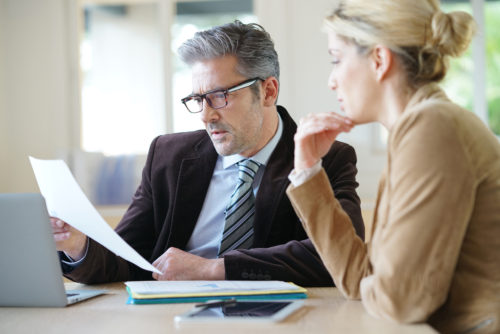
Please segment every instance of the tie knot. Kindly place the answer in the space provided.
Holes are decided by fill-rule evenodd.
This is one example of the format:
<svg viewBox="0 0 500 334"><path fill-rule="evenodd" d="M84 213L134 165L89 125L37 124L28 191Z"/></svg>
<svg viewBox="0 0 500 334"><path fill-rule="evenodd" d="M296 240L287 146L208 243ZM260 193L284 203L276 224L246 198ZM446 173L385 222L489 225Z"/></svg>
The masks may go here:
<svg viewBox="0 0 500 334"><path fill-rule="evenodd" d="M239 170L239 176L242 180L247 181L252 181L254 178L257 172L260 167L260 164L250 159L244 159L237 163Z"/></svg>

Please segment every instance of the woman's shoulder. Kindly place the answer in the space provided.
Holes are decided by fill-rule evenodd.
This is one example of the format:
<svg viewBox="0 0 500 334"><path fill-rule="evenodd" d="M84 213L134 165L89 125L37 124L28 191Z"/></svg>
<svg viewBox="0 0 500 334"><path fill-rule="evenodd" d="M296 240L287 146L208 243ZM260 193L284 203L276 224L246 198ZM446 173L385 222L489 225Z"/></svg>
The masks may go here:
<svg viewBox="0 0 500 334"><path fill-rule="evenodd" d="M497 165L500 158L500 144L497 138L484 122L472 112L459 106L448 99L438 98L430 98L418 102L408 107L391 131L388 144L390 154L409 153L419 159L430 159L435 163L438 159L444 162L448 157L451 162L460 157L461 164L470 166L476 175L481 176Z"/></svg>
<svg viewBox="0 0 500 334"><path fill-rule="evenodd" d="M469 131L471 127L481 131L487 130L477 116L471 112L459 106L447 98L445 94L439 89L437 89L416 101L411 101L407 108L404 110L403 114L393 127L391 131L390 140L394 142L399 142L409 135L417 137L423 136L428 140L448 137L448 141L452 137L463 137L465 131Z"/></svg>

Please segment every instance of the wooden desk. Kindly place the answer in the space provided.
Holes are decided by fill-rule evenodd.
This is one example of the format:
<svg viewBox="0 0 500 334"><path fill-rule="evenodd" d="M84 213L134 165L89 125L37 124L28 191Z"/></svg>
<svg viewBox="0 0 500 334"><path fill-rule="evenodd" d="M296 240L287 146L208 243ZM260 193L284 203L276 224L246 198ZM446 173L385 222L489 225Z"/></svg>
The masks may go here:
<svg viewBox="0 0 500 334"><path fill-rule="evenodd" d="M94 286L84 286L84 288L108 289L110 293L64 308L0 308L0 333L83 333L87 334L100 333L122 334L129 333L139 334L160 333L200 333L204 334L237 332L238 334L253 333L265 334L284 333L289 334L298 333L302 334L329 333L382 333L389 334L416 333L436 333L429 325L400 325L374 318L368 315L359 301L349 301L344 299L336 288L309 288L309 297L305 302L305 307L282 322L274 324L217 324L211 323L200 325L189 324L178 326L173 321L174 316L192 308L193 304L126 305L127 295L123 283L114 283ZM80 284L66 282L66 288L83 288Z"/></svg>

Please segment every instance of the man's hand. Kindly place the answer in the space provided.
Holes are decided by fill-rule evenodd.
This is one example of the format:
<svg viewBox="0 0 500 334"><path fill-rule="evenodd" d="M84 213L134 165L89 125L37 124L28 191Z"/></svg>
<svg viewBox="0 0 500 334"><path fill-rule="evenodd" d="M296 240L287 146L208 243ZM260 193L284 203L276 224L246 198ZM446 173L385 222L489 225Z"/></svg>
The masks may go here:
<svg viewBox="0 0 500 334"><path fill-rule="evenodd" d="M87 242L87 236L60 219L51 216L50 221L52 227L54 239L56 243L56 247L58 251L64 251L68 255L75 261L79 260L84 256Z"/></svg>
<svg viewBox="0 0 500 334"><path fill-rule="evenodd" d="M153 278L157 280L225 280L225 274L224 261L222 258L218 259L206 259L189 253L173 247L171 247L166 252L153 262L153 264L159 271L163 272L163 276L153 272Z"/></svg>

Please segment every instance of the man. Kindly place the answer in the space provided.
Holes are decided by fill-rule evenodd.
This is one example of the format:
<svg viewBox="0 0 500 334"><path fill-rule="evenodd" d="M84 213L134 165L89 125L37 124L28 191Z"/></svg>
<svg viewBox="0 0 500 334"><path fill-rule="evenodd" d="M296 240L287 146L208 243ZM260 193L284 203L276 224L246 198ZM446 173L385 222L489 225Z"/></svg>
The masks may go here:
<svg viewBox="0 0 500 334"><path fill-rule="evenodd" d="M133 201L116 230L121 237L164 274L152 274L156 280L205 280L209 279L254 280L284 280L307 286L332 285L331 279L293 210L285 192L289 182L287 177L293 166L294 136L296 125L283 107L276 106L279 86L279 67L277 55L269 35L260 25L236 22L197 33L194 38L184 43L179 50L181 58L192 67L193 93L182 100L189 112L199 113L207 130L159 136L152 142L140 184L134 196ZM122 259L63 222L53 218L52 225L63 265L66 278L86 283L151 279L151 274ZM351 218L358 234L363 238L364 230L356 188L356 157L353 148L337 141L323 161L336 195Z"/></svg>

